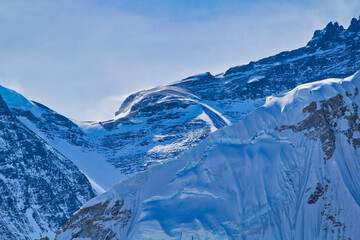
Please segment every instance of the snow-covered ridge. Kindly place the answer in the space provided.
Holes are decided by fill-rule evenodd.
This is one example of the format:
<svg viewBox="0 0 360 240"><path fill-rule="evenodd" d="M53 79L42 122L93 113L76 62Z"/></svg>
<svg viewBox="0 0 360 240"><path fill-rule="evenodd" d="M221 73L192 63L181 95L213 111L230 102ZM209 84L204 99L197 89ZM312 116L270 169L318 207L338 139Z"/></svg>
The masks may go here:
<svg viewBox="0 0 360 240"><path fill-rule="evenodd" d="M9 107L28 108L32 108L36 106L27 99L17 92L7 88L0 86L0 94Z"/></svg>
<svg viewBox="0 0 360 240"><path fill-rule="evenodd" d="M148 98L154 98L165 96L167 96L159 99L157 104L162 104L168 102L170 102L175 99L179 101L190 102L200 105L206 109L206 110L211 112L210 115L215 115L223 121L228 125L230 124L230 121L220 113L211 107L204 103L201 103L201 101L196 95L192 94L184 89L179 87L171 86L160 86L162 87L157 87L149 89L150 90L141 91L140 94L135 94L134 97L130 97L124 103L121 107L116 113L114 118L108 121L99 123L106 128L111 128L116 127L117 121L128 116L131 112L135 111L139 108L137 105ZM111 122L111 126L107 127Z"/></svg>
<svg viewBox="0 0 360 240"><path fill-rule="evenodd" d="M347 91L348 83L351 83L350 86L354 85L357 86L358 81L360 74L357 72L355 75L347 78L341 79L332 78L319 81L303 84L284 94L279 96L270 96L266 98L265 107L273 105L279 105L283 112L285 107L290 106L290 104L294 104L294 101L300 101L304 102L309 101L320 101L332 97L336 96L338 94L343 94Z"/></svg>
<svg viewBox="0 0 360 240"><path fill-rule="evenodd" d="M188 151L181 157L154 167L116 185L109 191L93 199L83 206L81 211L74 215L59 233L56 239L73 239L90 238L99 232L106 232L112 239L207 239L340 239L356 239L360 234L358 217L360 213L360 121L358 113L360 102L360 73L344 79L331 79L299 86L282 96L269 98L264 106L255 110L238 123L215 132L197 146ZM86 230L80 224L86 221L90 224ZM91 219L103 219L96 226ZM103 213L109 211L108 220L104 219ZM111 212L116 206L119 210ZM115 217L121 220L112 221ZM97 239L105 239L105 235Z"/></svg>

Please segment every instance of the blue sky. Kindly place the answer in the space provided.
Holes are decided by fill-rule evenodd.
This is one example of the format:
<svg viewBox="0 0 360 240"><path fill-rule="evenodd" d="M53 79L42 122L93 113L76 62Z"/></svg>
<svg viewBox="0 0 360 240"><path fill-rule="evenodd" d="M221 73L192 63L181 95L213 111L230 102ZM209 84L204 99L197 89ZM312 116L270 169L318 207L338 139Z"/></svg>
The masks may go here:
<svg viewBox="0 0 360 240"><path fill-rule="evenodd" d="M188 76L208 71L214 74L224 72L227 68L305 45L312 35L314 30L323 28L329 21L337 21L347 27L351 19L360 15L360 0L321 0L287 1L281 0L267 1L259 0L247 1L225 0L119 0L115 1L85 0L65 0L61 1L39 0L30 1L0 0L0 84L18 91L29 98L40 102L69 117L79 120L103 120L112 117L126 95L138 90L179 80Z"/></svg>

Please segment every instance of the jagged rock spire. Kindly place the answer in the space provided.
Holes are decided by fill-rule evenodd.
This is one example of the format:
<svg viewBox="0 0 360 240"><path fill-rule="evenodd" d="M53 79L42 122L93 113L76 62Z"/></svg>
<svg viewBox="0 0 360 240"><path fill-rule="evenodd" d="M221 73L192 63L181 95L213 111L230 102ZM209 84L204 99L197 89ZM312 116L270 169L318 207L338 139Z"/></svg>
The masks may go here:
<svg viewBox="0 0 360 240"><path fill-rule="evenodd" d="M360 30L360 16L359 19L353 18L351 21L351 23L348 29L348 31L355 32L359 32Z"/></svg>
<svg viewBox="0 0 360 240"><path fill-rule="evenodd" d="M326 27L322 38L324 42L327 41L335 40L340 32L344 30L343 26L340 26L337 21L336 23L335 21L334 25L331 21Z"/></svg>
<svg viewBox="0 0 360 240"><path fill-rule="evenodd" d="M333 44L341 43L345 43L351 42L354 37L354 34L360 33L360 19L353 18L351 21L350 26L346 29L342 26L337 23L338 22L333 23L333 22L328 23L324 29L315 31L312 39L307 45L307 47L316 48L327 49L332 48Z"/></svg>

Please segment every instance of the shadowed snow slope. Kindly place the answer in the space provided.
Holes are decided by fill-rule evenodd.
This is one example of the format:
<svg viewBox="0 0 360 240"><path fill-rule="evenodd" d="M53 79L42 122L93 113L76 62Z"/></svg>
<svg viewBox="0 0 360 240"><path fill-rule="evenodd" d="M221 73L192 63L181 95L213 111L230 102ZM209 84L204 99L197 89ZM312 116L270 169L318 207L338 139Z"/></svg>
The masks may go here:
<svg viewBox="0 0 360 240"><path fill-rule="evenodd" d="M224 128L212 134L197 146L186 152L182 157L154 167L116 185L109 191L92 199L67 222L57 235L57 239L265 239L357 239L360 235L360 167L360 120L359 116L360 94L360 73L344 79L332 79L301 85L282 96L268 98L265 105L252 112L241 121L229 127Z"/></svg>

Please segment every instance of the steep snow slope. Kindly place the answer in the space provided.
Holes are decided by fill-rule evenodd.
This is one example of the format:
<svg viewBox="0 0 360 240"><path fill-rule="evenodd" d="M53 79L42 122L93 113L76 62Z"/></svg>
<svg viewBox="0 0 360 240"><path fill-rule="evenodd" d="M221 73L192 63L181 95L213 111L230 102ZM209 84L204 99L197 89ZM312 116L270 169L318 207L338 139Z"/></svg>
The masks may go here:
<svg viewBox="0 0 360 240"><path fill-rule="evenodd" d="M209 73L197 75L169 85L145 90L130 95L124 102L113 119L84 126L83 131L98 141L102 149L107 152L108 161L125 174L132 174L137 171L146 169L150 164L165 162L197 144L215 130L241 120L247 113L264 104L267 96L283 93L292 89L297 85L332 77L345 77L354 74L360 67L360 20L353 19L349 28L345 29L337 24L330 23L322 30L315 32L313 38L306 46L290 52L286 52L241 66L231 68L224 73L214 76Z"/></svg>
<svg viewBox="0 0 360 240"><path fill-rule="evenodd" d="M301 85L281 96L268 98L265 105L254 111L238 123L215 132L197 146L188 151L180 158L154 167L116 185L108 192L96 197L83 206L64 226L57 236L57 240L66 239L274 239L357 239L360 235L360 119L359 115L360 95L360 73L345 79L332 79Z"/></svg>
<svg viewBox="0 0 360 240"><path fill-rule="evenodd" d="M9 109L2 96L8 101L13 101L17 103L21 106L27 107L28 102L24 99L15 94L5 94L0 88L0 239L32 239L46 236L54 237L56 231L83 204L95 195L88 180L73 163L66 158L47 144L38 136L18 120Z"/></svg>

